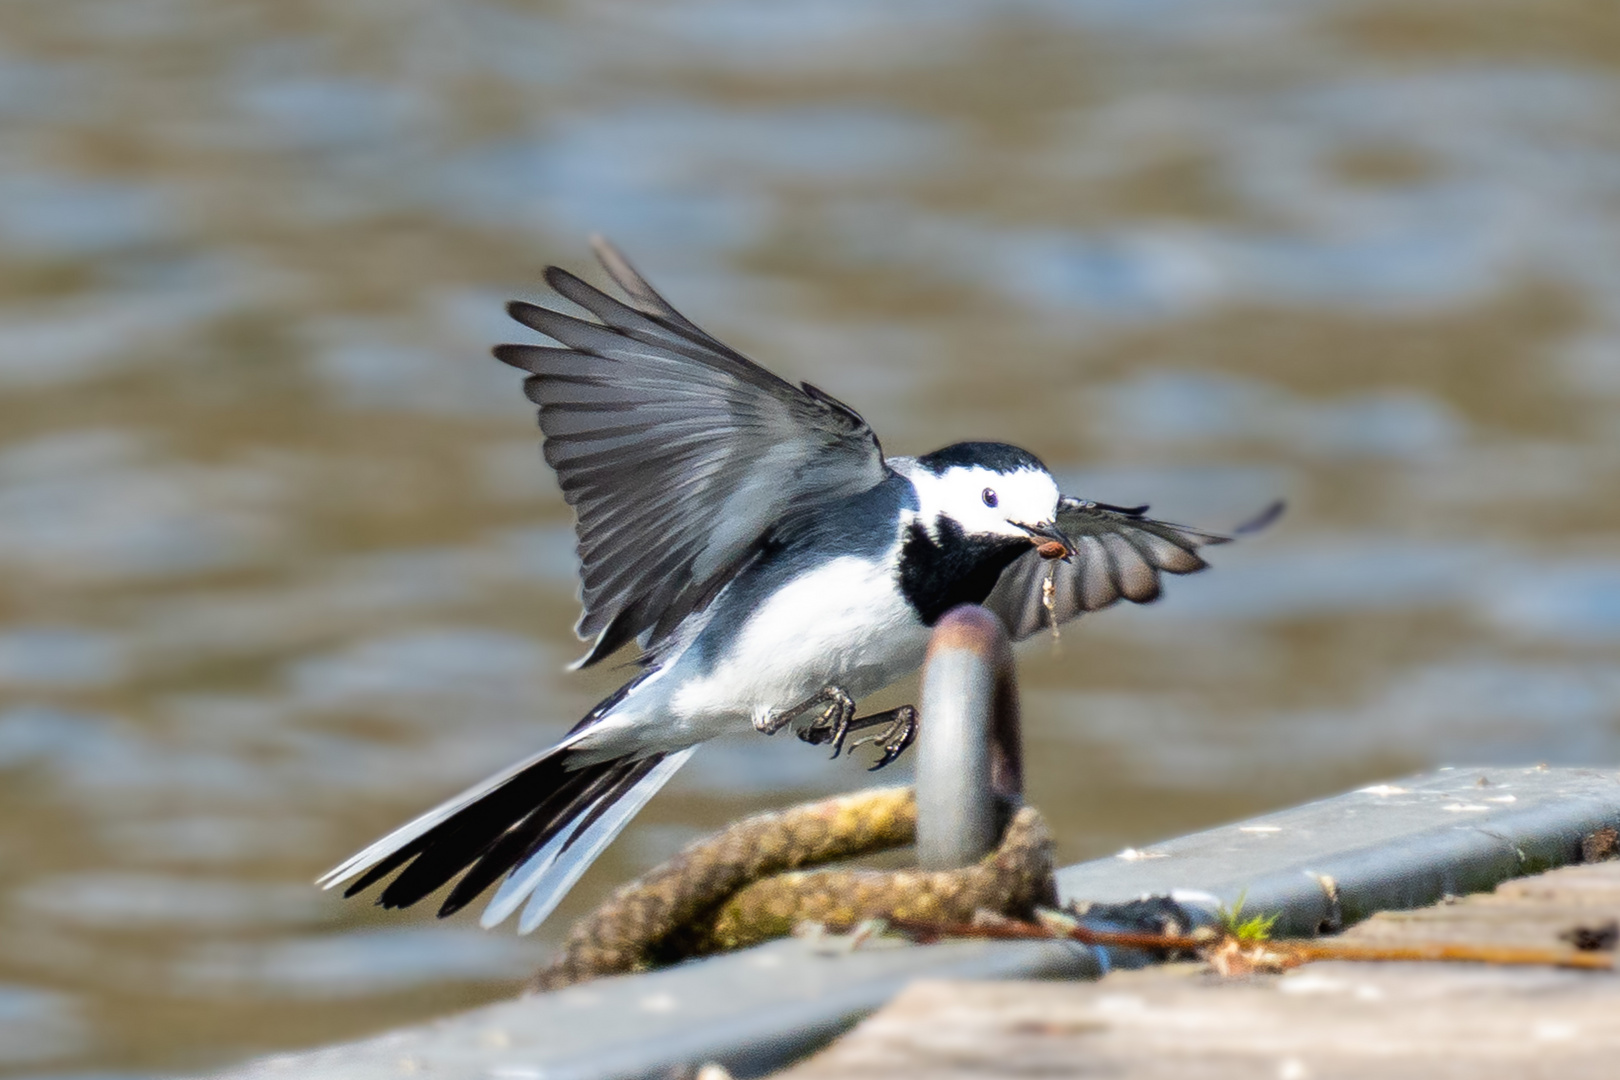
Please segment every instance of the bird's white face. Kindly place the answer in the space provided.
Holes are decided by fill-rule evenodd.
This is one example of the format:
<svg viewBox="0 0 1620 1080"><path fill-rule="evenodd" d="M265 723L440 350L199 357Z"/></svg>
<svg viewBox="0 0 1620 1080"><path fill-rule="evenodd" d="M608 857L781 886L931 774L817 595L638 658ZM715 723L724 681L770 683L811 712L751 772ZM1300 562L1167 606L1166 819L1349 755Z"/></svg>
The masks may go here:
<svg viewBox="0 0 1620 1080"><path fill-rule="evenodd" d="M1043 468L1023 467L1004 472L981 466L953 465L936 474L924 468L912 469L908 475L917 490L920 506L918 517L930 530L941 517L951 519L967 536L1031 539L1029 527L1049 527L1054 524L1060 495L1055 481Z"/></svg>

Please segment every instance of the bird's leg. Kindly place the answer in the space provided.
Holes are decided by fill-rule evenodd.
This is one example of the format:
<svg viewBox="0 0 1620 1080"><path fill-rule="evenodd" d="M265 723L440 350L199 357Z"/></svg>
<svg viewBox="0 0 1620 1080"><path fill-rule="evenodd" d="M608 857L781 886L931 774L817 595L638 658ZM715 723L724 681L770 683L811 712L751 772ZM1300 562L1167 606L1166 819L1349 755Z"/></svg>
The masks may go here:
<svg viewBox="0 0 1620 1080"><path fill-rule="evenodd" d="M887 723L883 730L857 740L851 745L850 749L869 743L881 746L882 755L867 771L877 771L892 763L915 741L918 729L917 709L910 705L903 705L891 710L861 718L852 722L850 730Z"/></svg>
<svg viewBox="0 0 1620 1080"><path fill-rule="evenodd" d="M771 735L787 726L799 716L819 706L826 705L822 715L805 730L815 729L819 727L830 730L841 723L846 725L855 712L855 703L848 693L839 687L829 685L803 702L784 710L774 711L763 718L755 720L754 727L762 734ZM812 742L825 741L818 738L809 738L801 731L800 737Z"/></svg>

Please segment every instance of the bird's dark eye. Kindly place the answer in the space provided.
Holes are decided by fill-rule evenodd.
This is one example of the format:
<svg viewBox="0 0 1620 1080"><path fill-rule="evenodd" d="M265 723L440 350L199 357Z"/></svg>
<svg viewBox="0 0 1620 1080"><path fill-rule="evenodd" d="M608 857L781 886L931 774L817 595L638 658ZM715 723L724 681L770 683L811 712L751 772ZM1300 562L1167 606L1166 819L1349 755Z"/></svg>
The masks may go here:
<svg viewBox="0 0 1620 1080"><path fill-rule="evenodd" d="M996 507L998 504L998 497L996 492L990 488L985 488L982 493L982 500L987 507Z"/></svg>

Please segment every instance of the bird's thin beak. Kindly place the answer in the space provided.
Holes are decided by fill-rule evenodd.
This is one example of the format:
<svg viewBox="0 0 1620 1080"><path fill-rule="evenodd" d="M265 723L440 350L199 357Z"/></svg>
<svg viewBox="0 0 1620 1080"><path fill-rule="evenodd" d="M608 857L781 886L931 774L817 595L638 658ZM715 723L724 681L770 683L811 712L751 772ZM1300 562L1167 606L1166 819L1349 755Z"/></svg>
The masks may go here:
<svg viewBox="0 0 1620 1080"><path fill-rule="evenodd" d="M1018 523L1030 536L1031 540L1045 560L1059 558L1069 562L1077 552L1071 539L1053 524L1033 525Z"/></svg>

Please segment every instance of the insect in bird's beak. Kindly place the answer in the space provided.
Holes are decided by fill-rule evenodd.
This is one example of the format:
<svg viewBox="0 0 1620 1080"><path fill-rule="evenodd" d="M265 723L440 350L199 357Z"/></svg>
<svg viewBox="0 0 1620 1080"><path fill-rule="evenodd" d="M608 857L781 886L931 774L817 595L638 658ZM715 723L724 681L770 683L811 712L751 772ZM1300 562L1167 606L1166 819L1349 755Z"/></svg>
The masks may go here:
<svg viewBox="0 0 1620 1080"><path fill-rule="evenodd" d="M1035 525L1016 523L1028 533L1040 556L1046 560L1061 559L1069 562L1076 553L1073 543L1055 524Z"/></svg>

